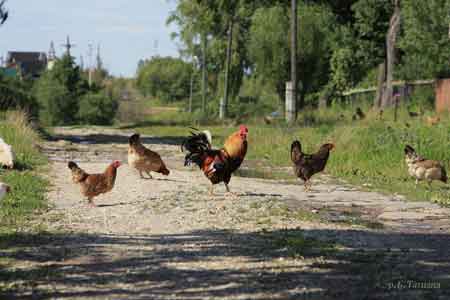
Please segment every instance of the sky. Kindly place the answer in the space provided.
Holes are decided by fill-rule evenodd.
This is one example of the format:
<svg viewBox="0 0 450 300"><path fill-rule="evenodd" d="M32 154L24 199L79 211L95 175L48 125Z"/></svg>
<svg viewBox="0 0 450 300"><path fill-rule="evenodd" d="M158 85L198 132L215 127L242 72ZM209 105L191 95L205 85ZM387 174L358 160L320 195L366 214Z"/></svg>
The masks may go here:
<svg viewBox="0 0 450 300"><path fill-rule="evenodd" d="M93 45L93 62L96 54L97 45L100 44L101 56L105 66L114 76L134 77L139 59L148 58L154 55L178 57L178 48L176 42L170 39L170 34L176 30L175 26L166 27L166 18L176 5L176 0L42 0L7 0L5 6L9 12L9 17L5 24L0 27L0 56L6 57L7 51L41 51L48 52L51 41L54 41L56 52L59 57L65 51L61 45L65 43L67 35L75 46L71 52L78 62L83 55L85 66L89 65L89 44Z"/></svg>

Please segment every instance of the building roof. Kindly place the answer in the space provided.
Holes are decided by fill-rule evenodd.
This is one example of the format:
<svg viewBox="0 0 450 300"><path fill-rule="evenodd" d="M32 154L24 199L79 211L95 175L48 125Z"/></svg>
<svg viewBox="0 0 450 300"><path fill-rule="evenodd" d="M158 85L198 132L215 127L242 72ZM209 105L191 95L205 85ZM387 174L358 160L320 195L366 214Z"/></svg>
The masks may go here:
<svg viewBox="0 0 450 300"><path fill-rule="evenodd" d="M46 68L47 64L47 56L45 52L28 52L10 51L7 55L6 62L7 66L14 64L18 64L21 70L23 76L27 76L29 75L33 77L39 76L40 73Z"/></svg>

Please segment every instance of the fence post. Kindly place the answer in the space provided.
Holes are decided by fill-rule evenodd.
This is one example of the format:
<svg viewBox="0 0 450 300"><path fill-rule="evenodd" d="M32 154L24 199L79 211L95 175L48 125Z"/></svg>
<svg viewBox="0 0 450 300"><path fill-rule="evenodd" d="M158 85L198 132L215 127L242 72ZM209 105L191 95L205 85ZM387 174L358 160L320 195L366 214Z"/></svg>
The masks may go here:
<svg viewBox="0 0 450 300"><path fill-rule="evenodd" d="M291 123L295 121L295 101L293 91L293 86L292 82L286 82L286 92L285 105L286 103L285 112L285 116L287 123Z"/></svg>

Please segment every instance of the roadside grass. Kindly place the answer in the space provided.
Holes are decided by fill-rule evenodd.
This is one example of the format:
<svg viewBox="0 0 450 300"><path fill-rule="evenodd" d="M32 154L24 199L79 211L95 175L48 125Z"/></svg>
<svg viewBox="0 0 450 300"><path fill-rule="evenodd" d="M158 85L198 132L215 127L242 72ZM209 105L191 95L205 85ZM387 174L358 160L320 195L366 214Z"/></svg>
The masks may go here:
<svg viewBox="0 0 450 300"><path fill-rule="evenodd" d="M249 147L246 160L256 162L251 164L249 169L244 168L239 172L244 176L252 176L275 179L283 179L293 177L289 171L280 171L280 168L290 167L290 145L294 139L299 139L305 152L315 152L324 142L332 142L336 144L336 148L331 155L326 172L336 177L344 179L349 183L362 186L366 189L403 195L412 200L426 200L435 202L446 206L450 206L450 187L434 181L430 190L425 183L421 183L416 187L414 179L409 177L404 160L404 145L410 143L422 156L432 159L440 160L448 169L450 165L450 117L442 114L440 123L434 126L428 126L424 120L431 112L422 117L410 118L405 108L398 109L398 122L393 121L393 110L386 110L381 121L377 112L367 111L365 120L352 121L353 109L332 108L332 109L316 111L313 119L310 112L300 113L297 126L287 126L280 120L268 125L258 118L245 121L249 128ZM181 112L165 112L159 115L149 117L147 121L121 128L133 129L138 132L149 135L179 138L188 135L191 126L201 129L209 129L213 135L213 144L218 147L222 145L227 136L236 130L238 123L231 121L220 124L215 121L208 125L200 125L192 121L191 115ZM309 126L303 126L308 119L313 120Z"/></svg>
<svg viewBox="0 0 450 300"><path fill-rule="evenodd" d="M25 114L20 112L8 112L5 119L0 121L0 135L7 143L11 144L16 155L17 167L13 170L0 169L0 181L7 183L11 186L12 192L4 198L0 204L0 245L4 237L21 229L25 222L33 212L47 207L45 195L48 184L47 180L42 177L40 173L45 171L46 160L45 156L40 153L37 146L40 138L36 131L31 127Z"/></svg>

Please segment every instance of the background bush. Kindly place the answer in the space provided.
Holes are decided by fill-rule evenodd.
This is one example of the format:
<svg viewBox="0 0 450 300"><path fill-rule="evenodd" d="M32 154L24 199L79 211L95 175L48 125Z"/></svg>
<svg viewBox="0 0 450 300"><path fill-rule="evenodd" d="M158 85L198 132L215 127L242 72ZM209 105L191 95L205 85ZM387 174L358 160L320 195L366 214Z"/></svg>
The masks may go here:
<svg viewBox="0 0 450 300"><path fill-rule="evenodd" d="M115 98L107 96L106 94L102 92L96 93L89 93L83 96L80 101L79 106L79 110L78 115L80 122L85 124L102 125L109 125L113 124L114 120L118 107L118 102Z"/></svg>

